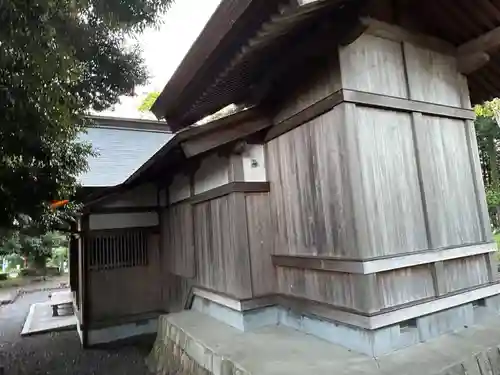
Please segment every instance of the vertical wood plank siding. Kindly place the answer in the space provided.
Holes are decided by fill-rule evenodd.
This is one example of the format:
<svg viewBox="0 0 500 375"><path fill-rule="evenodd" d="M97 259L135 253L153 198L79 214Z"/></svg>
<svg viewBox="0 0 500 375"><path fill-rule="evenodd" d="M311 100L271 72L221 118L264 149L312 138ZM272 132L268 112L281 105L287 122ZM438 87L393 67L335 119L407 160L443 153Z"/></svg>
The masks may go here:
<svg viewBox="0 0 500 375"><path fill-rule="evenodd" d="M328 112L269 141L266 145L267 172L270 183L271 217L275 225L273 253L281 255L303 255L308 257L369 258L415 252L423 250L482 243L491 239L472 122L446 117L446 110L440 115L425 115L409 107L402 109L377 109L375 104L341 103ZM427 102L460 108L471 108L464 76L458 72L456 58L405 43L364 34L353 43L334 52L328 71L321 71L297 92L291 92L282 103L274 122L296 113L341 88L384 95L379 97L381 108L387 96ZM480 255L433 264L411 267L367 275L362 275L280 266L276 267L279 293L365 312L374 312L489 283L488 256ZM254 226L254 220L249 217L249 223Z"/></svg>
<svg viewBox="0 0 500 375"><path fill-rule="evenodd" d="M182 311L185 307L191 288L195 284L193 279L176 275L167 271L161 273L162 291L162 306L164 310L170 313Z"/></svg>
<svg viewBox="0 0 500 375"><path fill-rule="evenodd" d="M300 112L313 104L335 92L342 88L338 56L336 52L333 52L326 62L325 66L315 66L314 72L311 72L311 77L305 82L289 96L285 98L274 118L274 123L278 123Z"/></svg>
<svg viewBox="0 0 500 375"><path fill-rule="evenodd" d="M363 35L350 45L340 49L340 58L341 66L346 68L342 70L342 78L343 88L370 92L404 98L408 98L407 87L405 83L405 74L404 61L401 49L401 44L390 40L368 35Z"/></svg>
<svg viewBox="0 0 500 375"><path fill-rule="evenodd" d="M249 194L245 197L246 202L249 248L252 278L252 284L253 296L265 295L276 291L276 278L275 271L271 258L273 242L273 238L275 234L274 224L271 218L268 193L261 193L259 194Z"/></svg>
<svg viewBox="0 0 500 375"><path fill-rule="evenodd" d="M464 125L463 121L427 116L422 116L422 121L416 127L417 144L420 151L423 185L427 202L431 242L433 247L441 247L481 242L483 236L480 224L477 198L470 166L469 154Z"/></svg>
<svg viewBox="0 0 500 375"><path fill-rule="evenodd" d="M243 193L235 193L215 199L194 205L194 230L196 258L196 280L199 285L240 298L250 298L252 293L249 263L248 243L246 235L247 228L237 225L246 219ZM243 199L243 217L236 215L236 211L231 209L230 205L240 205L239 199Z"/></svg>
<svg viewBox="0 0 500 375"><path fill-rule="evenodd" d="M408 43L404 43L404 50L407 67L408 81L408 85L410 88L410 95L411 99L458 107L462 106L460 74L458 72L456 58L414 46Z"/></svg>
<svg viewBox="0 0 500 375"><path fill-rule="evenodd" d="M377 275L378 288L382 303L382 308L387 308L435 296L435 292L433 284L433 280L431 270L428 265L420 266L385 272L381 273Z"/></svg>
<svg viewBox="0 0 500 375"><path fill-rule="evenodd" d="M161 310L161 292L159 252L158 248L159 242L158 235L149 235L147 250L148 264L133 266L135 267L94 270L89 272L89 289L91 301L91 308L90 315L93 321L102 320ZM102 238L102 242L109 246L118 246L108 238ZM111 252L107 252L107 261L115 261Z"/></svg>
<svg viewBox="0 0 500 375"><path fill-rule="evenodd" d="M323 255L327 256L352 257L356 251L353 221L354 220L349 186L343 121L343 106L338 106L333 110L267 143L268 176L271 186L270 192L272 211L277 223L274 250L278 254Z"/></svg>
<svg viewBox="0 0 500 375"><path fill-rule="evenodd" d="M181 276L189 278L194 277L195 271L193 225L192 206L188 203L181 203L171 207L164 211L164 219L162 231L164 231L163 242L163 248L166 249L166 269L172 273Z"/></svg>
<svg viewBox="0 0 500 375"><path fill-rule="evenodd" d="M444 266L443 278L444 282L444 288L446 293L453 292L462 289L473 287L477 285L488 283L489 280L488 275L488 270L485 256L480 255L471 257L447 261L443 262Z"/></svg>
<svg viewBox="0 0 500 375"><path fill-rule="evenodd" d="M359 168L361 176L361 187L362 201L355 195L353 204L363 204L366 217L367 231L358 231L358 237L367 236L366 240L360 240L360 250L362 257L374 257L416 251L427 248L427 240L417 170L416 159L414 148L410 114L394 112L365 107L357 107L357 122L345 125L353 127L358 139ZM354 148L347 152L357 152Z"/></svg>
<svg viewBox="0 0 500 375"><path fill-rule="evenodd" d="M364 276L344 273L316 271L317 270L305 270L296 268L282 267L277 267L277 271L279 292L285 295L296 297L333 305L339 307L359 310L362 311L362 301L356 296L356 284L361 283Z"/></svg>

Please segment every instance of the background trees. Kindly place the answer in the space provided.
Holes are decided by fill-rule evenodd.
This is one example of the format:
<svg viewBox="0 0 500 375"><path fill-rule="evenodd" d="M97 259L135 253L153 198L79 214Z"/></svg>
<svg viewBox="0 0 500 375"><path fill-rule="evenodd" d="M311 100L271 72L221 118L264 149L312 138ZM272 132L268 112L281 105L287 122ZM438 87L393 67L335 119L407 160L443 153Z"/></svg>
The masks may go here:
<svg viewBox="0 0 500 375"><path fill-rule="evenodd" d="M52 200L72 197L77 187L77 176L86 169L86 159L91 153L91 146L75 140L77 135L89 125L84 116L89 110L100 111L116 103L120 96L133 93L134 86L146 83L147 76L139 49L129 43L127 37L156 22L172 0L87 0L79 1L57 0L39 0L33 3L22 0L0 0L0 111L0 228L21 227L27 216L30 225L49 227L68 218L77 207L71 205L61 210L51 211L48 204Z"/></svg>
<svg viewBox="0 0 500 375"><path fill-rule="evenodd" d="M475 124L477 141L478 145L484 183L486 190L487 201L491 219L493 224L496 228L500 227L500 137L500 128L495 115L500 109L500 99L496 99L475 107L476 117Z"/></svg>

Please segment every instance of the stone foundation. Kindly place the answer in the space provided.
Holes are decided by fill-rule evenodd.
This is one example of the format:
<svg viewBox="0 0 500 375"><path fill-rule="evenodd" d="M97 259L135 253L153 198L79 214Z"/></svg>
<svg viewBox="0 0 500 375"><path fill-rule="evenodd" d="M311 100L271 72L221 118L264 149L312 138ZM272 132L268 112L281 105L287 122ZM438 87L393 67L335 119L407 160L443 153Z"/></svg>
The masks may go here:
<svg viewBox="0 0 500 375"><path fill-rule="evenodd" d="M281 326L264 327L251 332L242 332L196 311L185 311L180 313L165 315L160 317L158 335L154 347L147 360L148 367L151 372L158 375L281 375L328 374L334 371L336 375L423 375L491 375L500 373L500 321L495 319L479 326L474 326L456 333L443 335L437 339L397 351L393 353L375 358L351 351L289 328Z"/></svg>
<svg viewBox="0 0 500 375"><path fill-rule="evenodd" d="M494 296L427 315L389 326L373 330L368 330L336 322L324 320L314 316L299 314L280 306L269 306L246 311L238 311L214 302L199 296L195 296L191 309L207 315L241 331L247 332L267 326L282 325L320 338L329 342L366 355L376 357L432 339L447 333L465 329L497 315L500 311L500 296Z"/></svg>

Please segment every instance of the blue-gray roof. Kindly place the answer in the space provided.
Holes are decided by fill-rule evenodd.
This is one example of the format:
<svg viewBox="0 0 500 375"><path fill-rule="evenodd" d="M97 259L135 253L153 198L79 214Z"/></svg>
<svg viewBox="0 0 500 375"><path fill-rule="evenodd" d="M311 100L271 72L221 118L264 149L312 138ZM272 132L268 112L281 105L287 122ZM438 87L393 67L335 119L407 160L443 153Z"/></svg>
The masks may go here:
<svg viewBox="0 0 500 375"><path fill-rule="evenodd" d="M90 142L98 155L88 160L89 171L80 176L80 183L85 187L97 187L114 186L122 183L164 145L172 138L172 133L158 129L162 128L150 121L139 121L135 120L103 118L103 122L95 116L96 127L89 128L87 134L81 134L80 139Z"/></svg>

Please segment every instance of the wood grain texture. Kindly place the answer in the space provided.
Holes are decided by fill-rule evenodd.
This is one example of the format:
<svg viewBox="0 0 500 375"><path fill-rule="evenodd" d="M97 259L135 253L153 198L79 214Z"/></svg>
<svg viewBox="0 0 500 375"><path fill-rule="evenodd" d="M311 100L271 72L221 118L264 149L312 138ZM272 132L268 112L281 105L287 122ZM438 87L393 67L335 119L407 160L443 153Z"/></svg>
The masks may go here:
<svg viewBox="0 0 500 375"><path fill-rule="evenodd" d="M340 62L342 73L342 88L354 90L364 91L402 98L408 98L407 86L404 84L405 80L405 71L401 43L365 34L360 37L353 43L345 47L340 47Z"/></svg>
<svg viewBox="0 0 500 375"><path fill-rule="evenodd" d="M466 120L465 119L471 120L475 119L475 113L470 109L456 107L452 107L440 104L394 97L379 94L343 89L342 90L343 101L356 104L357 105L366 106L401 112L407 112L412 113L419 112L425 114Z"/></svg>
<svg viewBox="0 0 500 375"><path fill-rule="evenodd" d="M239 298L249 298L252 294L249 260L247 230L246 226L242 227L242 220L246 221L246 213L241 211L241 202L245 210L244 193L234 193L229 195L194 205L194 228L196 260L196 282L201 286Z"/></svg>
<svg viewBox="0 0 500 375"><path fill-rule="evenodd" d="M273 123L277 124L295 115L316 103L326 98L341 88L341 80L338 56L336 52L333 52L324 67L318 67L304 83L286 97L280 107L280 109L273 118ZM334 50L332 46L332 51Z"/></svg>
<svg viewBox="0 0 500 375"><path fill-rule="evenodd" d="M190 182L190 177L188 174L184 174L180 173L180 174L175 175L173 179L168 188L169 196L169 204L172 204L190 197L190 189L191 191Z"/></svg>
<svg viewBox="0 0 500 375"><path fill-rule="evenodd" d="M481 285L489 282L487 262L484 256L480 255L476 256L446 261L444 263L443 281L444 287L446 293Z"/></svg>
<svg viewBox="0 0 500 375"><path fill-rule="evenodd" d="M194 279L185 278L171 273L167 271L161 273L162 289L162 309L170 313L178 312L184 310L187 301L190 295L191 289L194 284Z"/></svg>
<svg viewBox="0 0 500 375"><path fill-rule="evenodd" d="M372 18L361 18L361 24L366 27L365 33L398 42L407 42L420 47L431 50L450 55L455 55L457 51L455 47L450 43L432 36L408 30L399 26L380 21ZM394 7L390 6L388 7L392 8Z"/></svg>
<svg viewBox="0 0 500 375"><path fill-rule="evenodd" d="M111 196L106 201L103 207L121 207L144 206L149 207L157 205L157 187L152 184L143 184L131 190L129 190L121 194L117 194L116 196Z"/></svg>
<svg viewBox="0 0 500 375"><path fill-rule="evenodd" d="M229 183L229 158L219 156L214 153L203 159L199 168L195 173L194 180L194 193L198 194Z"/></svg>
<svg viewBox="0 0 500 375"><path fill-rule="evenodd" d="M404 47L405 59L407 68L408 82L410 89L410 98L416 100L458 107L462 107L461 87L456 58L454 57L423 49L404 42Z"/></svg>
<svg viewBox="0 0 500 375"><path fill-rule="evenodd" d="M310 122L274 139L267 144L268 177L271 185L270 191L272 214L276 219L276 229L274 249L276 254L315 255L346 257L356 256L353 216L346 157L346 149L344 133L344 108L341 104L333 110L322 115Z"/></svg>
<svg viewBox="0 0 500 375"><path fill-rule="evenodd" d="M142 266L104 270L90 271L89 276L89 299L91 300L90 309L90 315L93 320L98 320L137 314L159 310L161 307L161 291L158 243L158 235L151 235L148 247L148 266Z"/></svg>
<svg viewBox="0 0 500 375"><path fill-rule="evenodd" d="M181 144L183 151L187 157L192 157L220 146L236 140L270 126L272 122L268 119L262 118L260 119L254 119L230 125L215 133L200 136L186 141Z"/></svg>
<svg viewBox="0 0 500 375"><path fill-rule="evenodd" d="M480 223L474 184L474 177L471 172L469 154L463 121L427 116L422 116L421 120L415 125L415 129L422 173L422 181L427 203L431 243L434 248L481 242L483 237L482 230Z"/></svg>
<svg viewBox="0 0 500 375"><path fill-rule="evenodd" d="M377 275L377 279L383 308L387 308L432 297L437 293L435 293L431 269L427 265L414 267L390 271L381 273Z"/></svg>
<svg viewBox="0 0 500 375"><path fill-rule="evenodd" d="M403 253L427 249L427 239L414 149L410 115L365 107L356 107L357 122L346 124L357 133L359 160L358 170L361 175L361 190L354 193L363 195L363 199L358 199L359 195L354 196L354 205L364 205L357 210L364 218L357 216L356 220L364 220L366 228L360 226L358 232L360 251L364 256L369 257ZM348 152L357 152L354 148Z"/></svg>
<svg viewBox="0 0 500 375"><path fill-rule="evenodd" d="M289 296L297 297L328 304L338 307L361 311L363 311L364 303L363 299L356 295L356 290L361 290L356 285L362 286L364 276L344 273L328 272L282 267L277 267L278 287L280 293Z"/></svg>
<svg viewBox="0 0 500 375"><path fill-rule="evenodd" d="M259 194L249 194L245 196L248 228L248 235L251 269L253 297L276 292L276 275L271 256L273 244L273 237L275 234L274 223L271 217L269 197L269 193L263 193Z"/></svg>
<svg viewBox="0 0 500 375"><path fill-rule="evenodd" d="M194 256L193 221L193 217L192 206L188 203L183 203L169 207L169 209L164 211L164 218L162 230L163 248L166 256L164 257L165 269L174 274L185 277L190 278L194 277L195 271L194 266L195 261Z"/></svg>

